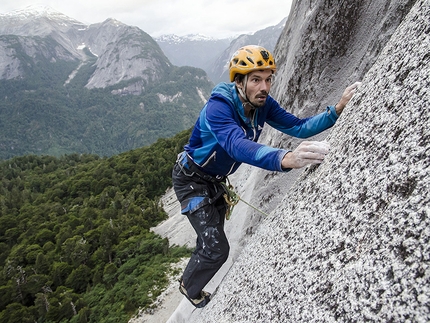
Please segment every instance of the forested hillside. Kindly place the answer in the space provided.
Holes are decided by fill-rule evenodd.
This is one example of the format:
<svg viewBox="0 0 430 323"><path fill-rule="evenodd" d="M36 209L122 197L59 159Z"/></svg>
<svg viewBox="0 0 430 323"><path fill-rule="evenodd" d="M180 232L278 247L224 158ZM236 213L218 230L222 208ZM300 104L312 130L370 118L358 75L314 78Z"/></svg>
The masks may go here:
<svg viewBox="0 0 430 323"><path fill-rule="evenodd" d="M187 249L169 245L168 241L149 231L150 227L154 226L167 216L158 200L171 183L171 171L177 154L188 139L189 131L185 131L170 139L161 139L152 145L108 158L87 154L81 155L75 154L59 157L28 155L0 162L0 322L125 322L141 307L148 307L166 284L169 264L190 253Z"/></svg>
<svg viewBox="0 0 430 323"><path fill-rule="evenodd" d="M54 63L41 57L36 64L22 53L22 60L27 60L28 77L24 79L8 80L0 80L0 160L30 154L59 156L73 153L96 154L100 156L110 156L153 143L159 138L168 138L185 129L191 127L196 116L204 103L203 96L209 96L212 84L207 78L204 71L193 67L171 67L166 77L159 83L145 85L145 91L139 94L129 93L130 89L121 91L132 85L136 80L124 81L114 87L87 89L85 84L96 68L94 64L95 58L89 58L87 62L81 66L73 79L66 84L67 78L78 66L78 61L59 61ZM200 97L196 94L201 91Z"/></svg>

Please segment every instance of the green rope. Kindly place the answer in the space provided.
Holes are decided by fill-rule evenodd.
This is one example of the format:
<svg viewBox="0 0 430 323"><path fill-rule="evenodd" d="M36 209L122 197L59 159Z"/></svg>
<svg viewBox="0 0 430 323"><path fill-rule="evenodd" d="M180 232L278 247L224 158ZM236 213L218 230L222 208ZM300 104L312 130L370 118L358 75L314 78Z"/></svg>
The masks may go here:
<svg viewBox="0 0 430 323"><path fill-rule="evenodd" d="M223 195L226 202L228 206L227 208L226 215L226 219L229 220L233 211L234 206L238 204L239 200L243 202L255 210L261 213L266 216L268 216L268 214L263 211L252 205L246 201L240 198L240 197L234 190L234 188L230 183L228 179L228 184L222 182L221 184L222 184L226 193L224 194Z"/></svg>

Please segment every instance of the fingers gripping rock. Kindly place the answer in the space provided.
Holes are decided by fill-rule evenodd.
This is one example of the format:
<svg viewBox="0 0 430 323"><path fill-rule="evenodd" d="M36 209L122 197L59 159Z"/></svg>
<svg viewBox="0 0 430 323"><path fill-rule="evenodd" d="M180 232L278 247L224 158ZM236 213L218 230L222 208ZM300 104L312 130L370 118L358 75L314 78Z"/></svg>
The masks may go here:
<svg viewBox="0 0 430 323"><path fill-rule="evenodd" d="M329 153L330 147L329 143L325 141L320 142L318 141L304 141L293 151L285 155L283 162L283 167L290 168L301 168L308 165L313 164L318 164L322 163L326 155Z"/></svg>

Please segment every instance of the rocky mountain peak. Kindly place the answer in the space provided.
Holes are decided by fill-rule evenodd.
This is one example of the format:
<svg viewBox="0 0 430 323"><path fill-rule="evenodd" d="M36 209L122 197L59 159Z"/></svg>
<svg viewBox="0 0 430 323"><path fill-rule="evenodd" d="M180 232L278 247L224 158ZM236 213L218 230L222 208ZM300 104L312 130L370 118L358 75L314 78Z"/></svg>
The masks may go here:
<svg viewBox="0 0 430 323"><path fill-rule="evenodd" d="M184 36L180 36L173 34L169 34L167 35L163 35L155 38L155 40L159 43L179 44L182 43L190 41L196 41L198 42L203 41L201 42L210 41L215 41L216 39L212 37L210 37L200 34L189 34Z"/></svg>
<svg viewBox="0 0 430 323"><path fill-rule="evenodd" d="M126 25L114 18L109 18L100 23L87 25L45 6L30 6L22 10L19 10L0 16L0 35L14 35L20 43L20 47L28 56L34 56L38 51L34 41L29 41L29 37L39 37L43 38L42 44L47 39L53 39L58 45L54 53L62 53L48 58L50 50L44 50L44 57L56 61L63 59L68 61L75 60L86 63L89 56L96 57L95 65L96 69L87 84L87 88L102 88L135 78L141 79L138 83L141 89L144 83L158 80L164 75L165 69L169 66L169 62L150 36L138 28ZM0 47L0 56L3 62L0 66L0 76L6 78L25 77L19 56L14 49L6 46L11 40L5 37ZM134 94L137 86L132 85Z"/></svg>
<svg viewBox="0 0 430 323"><path fill-rule="evenodd" d="M104 26L108 26L119 27L134 28L130 26L129 26L114 18L110 18L112 17L108 18L101 23L99 24L95 24L95 26L99 25Z"/></svg>
<svg viewBox="0 0 430 323"><path fill-rule="evenodd" d="M33 19L39 17L48 17L54 19L54 18L65 19L72 19L61 13L57 11L51 7L46 5L42 5L34 4L35 5L30 5L22 9L18 9L5 14L0 14L0 18L2 16L13 17L17 19L26 19L30 18Z"/></svg>
<svg viewBox="0 0 430 323"><path fill-rule="evenodd" d="M57 11L48 6L36 5L32 5L27 7L4 14L0 14L0 35L10 34L22 36L46 36L57 30L67 31L71 28L76 28L78 29L87 27L87 25L80 22Z"/></svg>

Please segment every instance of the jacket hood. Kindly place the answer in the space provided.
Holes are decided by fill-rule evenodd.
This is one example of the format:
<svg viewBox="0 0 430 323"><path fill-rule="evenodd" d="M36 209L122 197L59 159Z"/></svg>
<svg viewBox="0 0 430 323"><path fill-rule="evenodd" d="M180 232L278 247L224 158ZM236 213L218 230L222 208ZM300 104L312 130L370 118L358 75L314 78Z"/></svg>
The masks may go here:
<svg viewBox="0 0 430 323"><path fill-rule="evenodd" d="M247 119L245 116L245 113L242 101L240 99L235 86L235 83L227 83L223 82L216 85L212 91L211 95L220 95L222 96L232 103L241 118L245 123Z"/></svg>

